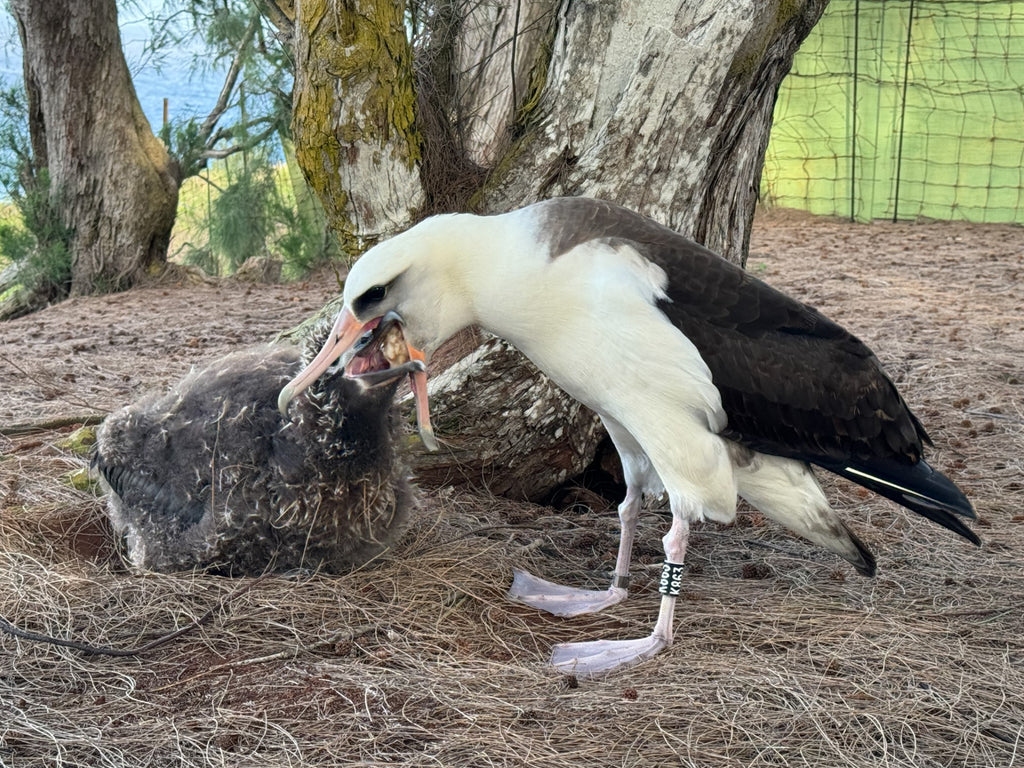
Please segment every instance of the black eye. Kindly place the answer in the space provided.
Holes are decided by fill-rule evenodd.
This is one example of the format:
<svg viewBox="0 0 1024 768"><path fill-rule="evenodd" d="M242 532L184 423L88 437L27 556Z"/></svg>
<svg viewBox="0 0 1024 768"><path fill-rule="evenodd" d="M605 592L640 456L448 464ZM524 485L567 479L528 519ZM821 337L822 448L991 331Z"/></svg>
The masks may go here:
<svg viewBox="0 0 1024 768"><path fill-rule="evenodd" d="M364 291L353 303L353 311L358 318L368 314L374 315L378 313L377 305L384 300L388 293L391 283L383 285L376 285Z"/></svg>

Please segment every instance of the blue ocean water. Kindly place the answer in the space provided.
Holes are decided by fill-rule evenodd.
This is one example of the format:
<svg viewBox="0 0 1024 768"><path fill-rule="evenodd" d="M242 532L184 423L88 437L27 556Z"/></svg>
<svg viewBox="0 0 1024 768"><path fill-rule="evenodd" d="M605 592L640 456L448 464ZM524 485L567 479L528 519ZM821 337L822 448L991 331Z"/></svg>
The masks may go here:
<svg viewBox="0 0 1024 768"><path fill-rule="evenodd" d="M200 47L164 50L158 61L148 50L150 30L146 17L160 11L162 0L135 1L130 3L119 3L119 24L126 57L140 103L154 131L159 130L163 119L163 99L167 98L171 121L196 116L206 116L216 101L227 67L226 62L212 63L197 58L202 52ZM5 88L20 82L23 78L20 45L14 20L5 7L0 7L0 82Z"/></svg>

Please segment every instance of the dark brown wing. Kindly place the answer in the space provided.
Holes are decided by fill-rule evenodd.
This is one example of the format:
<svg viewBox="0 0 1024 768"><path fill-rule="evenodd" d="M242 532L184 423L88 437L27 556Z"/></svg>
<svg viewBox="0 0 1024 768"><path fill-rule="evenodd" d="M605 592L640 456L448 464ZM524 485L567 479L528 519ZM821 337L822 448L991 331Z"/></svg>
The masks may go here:
<svg viewBox="0 0 1024 768"><path fill-rule="evenodd" d="M759 451L820 463L887 459L913 466L921 459L926 433L872 353L858 338L810 307L774 289L697 245L688 242L684 248L666 242L644 252L669 273L668 301L660 302L660 309L698 348L711 370L729 418L729 436Z"/></svg>
<svg viewBox="0 0 1024 768"><path fill-rule="evenodd" d="M974 534L946 511L973 517L969 502L949 480L922 461L922 443L930 440L871 350L854 335L809 306L773 288L700 245L647 218L610 203L584 198L562 198L545 203L543 225L553 244L552 258L592 239L626 243L666 271L668 300L658 303L664 315L692 341L704 359L721 394L729 423L722 435L758 451L814 463L856 481L976 541Z"/></svg>
<svg viewBox="0 0 1024 768"><path fill-rule="evenodd" d="M563 198L545 203L552 208L546 223L554 237L554 256L590 239L624 241L662 268L668 276L667 300L658 305L668 319L694 343L711 370L729 419L726 435L758 451L810 461L886 458L914 465L921 457L922 441L929 439L872 353L860 340L816 310L771 287L707 249L645 217L615 205L586 198Z"/></svg>

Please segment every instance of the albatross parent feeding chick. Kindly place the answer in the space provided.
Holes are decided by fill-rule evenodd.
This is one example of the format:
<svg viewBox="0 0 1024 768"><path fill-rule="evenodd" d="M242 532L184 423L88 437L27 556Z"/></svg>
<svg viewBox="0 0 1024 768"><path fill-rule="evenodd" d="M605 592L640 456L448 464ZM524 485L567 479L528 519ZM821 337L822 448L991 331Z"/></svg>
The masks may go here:
<svg viewBox="0 0 1024 768"><path fill-rule="evenodd" d="M422 363L398 362L359 381L343 376L340 368L316 381L293 405L290 414L281 414L275 406L280 387L309 361L326 338L331 326L322 323L309 335L304 353L288 344L266 345L236 352L188 375L164 394L154 393L108 417L99 429L93 462L110 491L107 511L116 531L126 538L129 559L137 567L165 572L198 568L238 575L303 568L338 572L364 564L393 544L404 530L413 499L405 465L395 453L399 424L392 400L399 377L421 373ZM391 339L397 326L388 321L368 329L357 346L363 356L377 355L384 339Z"/></svg>
<svg viewBox="0 0 1024 768"><path fill-rule="evenodd" d="M473 323L513 343L557 384L599 414L621 457L628 491L619 508L621 539L611 586L601 592L569 588L518 571L509 597L563 616L598 611L626 598L632 545L642 496L667 493L674 521L665 536L659 616L650 636L633 640L580 642L555 646L551 662L563 670L587 676L648 658L672 643L673 612L681 584L690 523L705 519L727 523L735 519L737 494L786 528L840 555L866 576L875 574L875 558L831 508L809 466L813 464L854 481L979 544L979 539L961 519L976 516L962 491L922 459L928 436L872 353L860 340L813 308L774 289L714 253L650 219L610 203L586 198L556 198L500 215L451 214L432 217L369 250L354 265L344 285L344 306L318 358L280 393L281 407L338 359L348 366L365 330L387 315L400 323L413 359L426 361L448 337ZM413 383L421 432L431 441L425 371Z"/></svg>

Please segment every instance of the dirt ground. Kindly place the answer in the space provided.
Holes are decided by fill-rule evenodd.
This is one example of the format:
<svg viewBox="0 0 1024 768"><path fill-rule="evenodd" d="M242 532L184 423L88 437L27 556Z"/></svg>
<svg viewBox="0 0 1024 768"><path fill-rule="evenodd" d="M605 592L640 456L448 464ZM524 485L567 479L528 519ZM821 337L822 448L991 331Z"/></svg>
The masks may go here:
<svg viewBox="0 0 1024 768"><path fill-rule="evenodd" d="M871 344L936 443L928 461L951 476L976 504L981 548L848 484L825 479L826 492L879 559L879 576L872 581L751 513L729 527L704 525L691 539L687 590L679 601L675 646L650 662L591 682L558 675L544 665L552 644L566 640L639 636L648 632L659 605L655 581L666 517L654 510L642 516L631 599L597 616L558 620L503 599L515 566L573 585L603 586L614 561L618 519L609 505L553 509L442 489L430 489L406 544L374 567L340 577L294 574L253 581L194 575L131 574L115 552L95 488L74 489L67 478L87 461L60 442L74 429L240 345L264 341L312 314L339 290L334 277L284 286L168 284L112 296L75 299L0 326L0 615L23 628L100 645L134 647L217 608L204 627L137 658L107 658L0 635L0 766L618 766L1024 766L1024 231L1020 227L939 223L859 225L778 210L758 217L747 268L772 284L819 307Z"/></svg>

